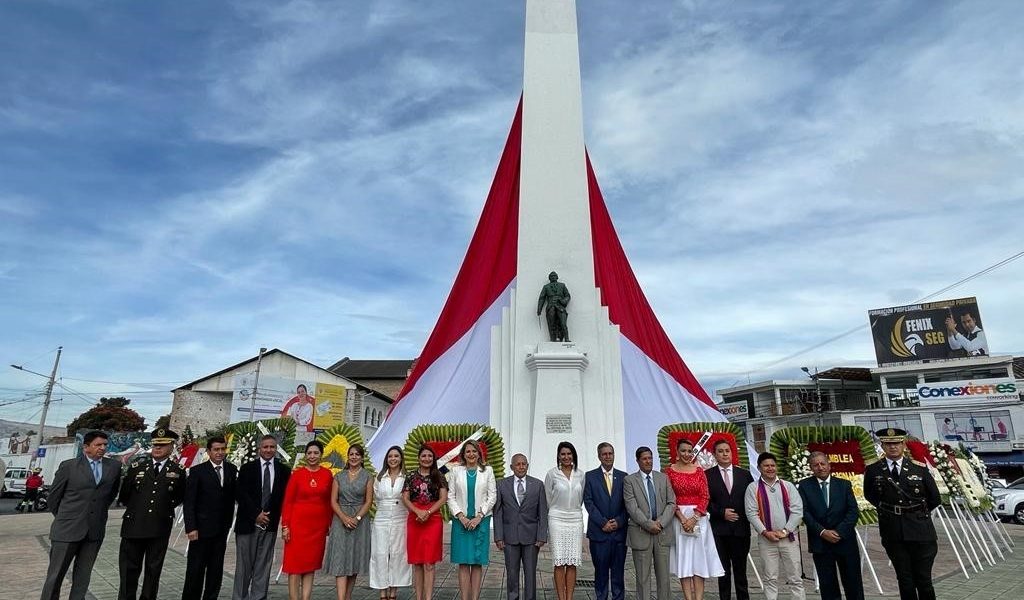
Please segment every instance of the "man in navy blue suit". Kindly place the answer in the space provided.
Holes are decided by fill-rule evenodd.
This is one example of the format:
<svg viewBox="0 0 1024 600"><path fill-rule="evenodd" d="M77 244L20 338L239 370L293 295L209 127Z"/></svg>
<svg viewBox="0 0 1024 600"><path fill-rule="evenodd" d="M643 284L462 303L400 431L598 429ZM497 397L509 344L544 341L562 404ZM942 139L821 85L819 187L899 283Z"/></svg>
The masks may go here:
<svg viewBox="0 0 1024 600"><path fill-rule="evenodd" d="M819 580L820 595L823 600L841 600L839 578L848 600L863 600L864 596L859 550L855 530L859 515L857 504L850 481L830 476L830 465L826 455L821 452L813 452L810 456L810 466L814 475L801 481L797 487L803 500L803 517L808 533L808 549L812 555Z"/></svg>
<svg viewBox="0 0 1024 600"><path fill-rule="evenodd" d="M595 567L595 600L607 600L609 577L611 582L611 600L624 600L624 572L626 553L627 517L623 492L625 472L614 468L615 451L611 443L603 442L597 448L601 467L585 473L584 504L589 516L586 536L589 540L590 553Z"/></svg>

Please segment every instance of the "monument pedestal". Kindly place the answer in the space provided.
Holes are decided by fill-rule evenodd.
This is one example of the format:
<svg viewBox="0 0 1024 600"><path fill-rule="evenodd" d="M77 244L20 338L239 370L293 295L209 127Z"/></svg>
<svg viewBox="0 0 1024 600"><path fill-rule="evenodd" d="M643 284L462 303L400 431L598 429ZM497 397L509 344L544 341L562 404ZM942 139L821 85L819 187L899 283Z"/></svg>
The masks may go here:
<svg viewBox="0 0 1024 600"><path fill-rule="evenodd" d="M526 355L525 365L531 376L531 387L532 405L545 411L534 416L534 427L528 444L530 448L552 448L564 440L572 440L585 426L583 374L590 362L586 353L581 351L574 342L540 342L535 351ZM555 457L537 456L538 460L542 463Z"/></svg>

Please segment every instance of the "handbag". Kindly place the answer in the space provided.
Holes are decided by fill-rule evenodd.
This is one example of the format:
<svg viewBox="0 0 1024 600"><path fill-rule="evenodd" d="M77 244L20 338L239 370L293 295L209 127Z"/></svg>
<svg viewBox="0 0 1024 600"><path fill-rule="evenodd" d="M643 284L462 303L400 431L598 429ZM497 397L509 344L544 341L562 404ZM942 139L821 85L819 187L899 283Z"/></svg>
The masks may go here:
<svg viewBox="0 0 1024 600"><path fill-rule="evenodd" d="M683 535L693 537L699 537L701 533L701 525L699 521L693 528L692 531L686 531L680 524L680 529Z"/></svg>

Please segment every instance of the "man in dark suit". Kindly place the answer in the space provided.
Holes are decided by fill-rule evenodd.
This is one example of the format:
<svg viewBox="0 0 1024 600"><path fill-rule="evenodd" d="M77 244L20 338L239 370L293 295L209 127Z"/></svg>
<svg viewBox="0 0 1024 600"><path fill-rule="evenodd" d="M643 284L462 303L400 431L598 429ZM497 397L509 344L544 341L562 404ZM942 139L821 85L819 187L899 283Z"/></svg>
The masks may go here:
<svg viewBox="0 0 1024 600"><path fill-rule="evenodd" d="M932 578L932 568L937 552L937 537L930 512L940 504L940 496L935 482L926 466L904 457L906 431L895 428L888 428L875 432L883 447L884 458L866 467L864 477L864 498L877 508L881 541L896 573L901 600L935 600Z"/></svg>
<svg viewBox="0 0 1024 600"><path fill-rule="evenodd" d="M658 600L669 600L671 596L669 565L669 551L676 541L672 524L677 508L674 494L667 476L663 472L653 471L653 451L645 445L636 450L635 455L639 470L625 477L623 487L624 501L629 519L627 534L627 544L631 548L635 570L637 596L638 600L650 600L650 574L653 566Z"/></svg>
<svg viewBox="0 0 1024 600"><path fill-rule="evenodd" d="M108 435L99 431L92 431L83 436L83 456L63 461L57 469L48 499L49 510L55 515L50 531L50 551L48 568L40 600L57 600L64 577L72 562L74 563L69 600L82 600L87 593L95 560L105 535L108 509L116 497L121 476L121 465L118 461L105 457Z"/></svg>
<svg viewBox="0 0 1024 600"><path fill-rule="evenodd" d="M182 600L215 600L221 588L227 537L231 527L234 509L237 468L224 460L226 455L226 442L222 436L208 438L206 448L210 460L191 468L187 480L183 514L186 534L189 540L185 581L182 593Z"/></svg>
<svg viewBox="0 0 1024 600"><path fill-rule="evenodd" d="M748 470L733 465L733 455L730 443L720 439L713 447L717 465L706 470L710 498L708 511L718 554L725 573L718 581L720 599L727 600L731 597L731 583L735 580L737 600L749 600L747 573L747 564L751 543L751 530L744 506L745 491L754 480Z"/></svg>
<svg viewBox="0 0 1024 600"><path fill-rule="evenodd" d="M184 500L186 474L183 468L170 458L178 434L161 426L151 434L151 456L133 461L120 487L119 502L126 507L122 522L119 561L120 582L117 600L157 600L159 581L174 520L176 507ZM141 594L138 596L138 583L144 569L145 574Z"/></svg>
<svg viewBox="0 0 1024 600"><path fill-rule="evenodd" d="M614 468L615 450L610 443L602 442L597 448L601 466L586 473L584 487L584 504L589 516L586 535L595 569L595 600L607 600L610 580L612 600L622 600L624 596L624 571L626 551L627 516L623 492L623 484L626 473Z"/></svg>
<svg viewBox="0 0 1024 600"><path fill-rule="evenodd" d="M236 600L266 600L276 537L284 495L291 470L274 460L278 450L277 439L271 435L264 435L259 442L259 458L243 465L239 470L236 491L238 506L235 525L236 543L236 565L232 598Z"/></svg>
<svg viewBox="0 0 1024 600"><path fill-rule="evenodd" d="M507 600L536 600L536 577L538 553L548 540L548 511L543 482L527 475L529 464L524 454L514 454L510 465L514 475L498 481L496 503L493 511L494 537L497 548L504 553L507 578ZM521 566L523 571L523 592L520 592L519 576Z"/></svg>
<svg viewBox="0 0 1024 600"><path fill-rule="evenodd" d="M863 600L864 595L859 552L855 529L859 516L859 512L851 483L844 479L831 477L829 461L824 453L817 451L810 453L810 466L814 476L802 480L798 486L804 507L803 519L807 528L808 550L812 555L818 577L821 600L840 600L842 596L840 592L839 577L847 600Z"/></svg>

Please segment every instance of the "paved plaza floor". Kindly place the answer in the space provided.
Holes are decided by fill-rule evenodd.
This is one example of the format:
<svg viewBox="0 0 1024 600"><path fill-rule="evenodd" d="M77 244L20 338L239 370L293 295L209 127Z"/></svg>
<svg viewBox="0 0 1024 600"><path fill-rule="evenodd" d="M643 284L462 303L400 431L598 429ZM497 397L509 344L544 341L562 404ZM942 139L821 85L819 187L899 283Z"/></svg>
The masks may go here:
<svg viewBox="0 0 1024 600"><path fill-rule="evenodd" d="M39 596L47 565L48 539L47 535L52 518L49 514L0 515L0 600L33 600ZM938 599L1024 600L1024 527L1006 524L1005 529L1017 543L1016 548L993 566L986 563L984 571L976 573L969 568L970 579L965 578L940 528L940 548L934 571ZM118 577L117 557L122 510L111 510L106 539L95 567L90 588L91 600L115 600L117 595ZM878 541L876 528L862 528L884 595L880 595L869 572L865 569L864 579L868 599L898 597L894 576ZM160 597L172 600L179 599L184 578L186 541L182 535L168 552L161 583ZM505 597L503 556L494 549L484 575L482 599L499 600ZM447 562L447 547L444 560L438 567L435 600L455 600L458 596L457 569ZM540 600L555 600L551 575L550 557L545 550L541 556L538 596ZM579 582L574 600L593 600L593 589L587 585L594 575L584 546L584 564L578 572ZM313 598L323 600L335 598L333 577L320 573L316 578ZM232 573L234 569L234 546L232 538L225 563L226 574L220 598L230 598ZM353 600L377 600L380 593L367 587L364 579L360 578ZM270 597L275 600L287 598L286 575L277 582L272 581ZM626 568L627 600L635 600L631 557L627 557ZM718 598L716 581L708 580L706 599ZM764 597L751 569L752 597ZM818 598L812 579L805 582L808 598ZM805 553L804 564L808 578L812 576L812 561ZM410 588L400 590L400 599L406 600L412 596ZM673 600L682 599L682 593L678 586L673 586ZM70 583L66 580L62 598L66 598ZM274 564L280 565L280 547Z"/></svg>

